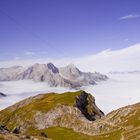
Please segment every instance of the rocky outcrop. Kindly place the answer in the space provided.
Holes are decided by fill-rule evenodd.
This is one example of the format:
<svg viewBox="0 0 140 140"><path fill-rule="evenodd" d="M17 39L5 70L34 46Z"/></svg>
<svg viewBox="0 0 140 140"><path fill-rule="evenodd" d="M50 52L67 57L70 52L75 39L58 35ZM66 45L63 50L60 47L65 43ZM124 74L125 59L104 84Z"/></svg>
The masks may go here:
<svg viewBox="0 0 140 140"><path fill-rule="evenodd" d="M9 133L8 129L4 128L6 127L0 124L0 134L5 134Z"/></svg>
<svg viewBox="0 0 140 140"><path fill-rule="evenodd" d="M10 132L7 128L6 130L5 126L0 125L0 140L50 140L52 139L48 139L46 135L38 136L34 136L24 135L20 134L19 128L15 128L13 132Z"/></svg>
<svg viewBox="0 0 140 140"><path fill-rule="evenodd" d="M102 117L103 115L104 117L104 113L97 107L95 103L95 99L92 95L87 93L83 91L84 92L80 95L76 97L76 101L75 105L84 115L88 120L93 121L97 119Z"/></svg>
<svg viewBox="0 0 140 140"><path fill-rule="evenodd" d="M77 126L74 124L77 124L77 120L81 120L81 122L87 121L86 119L79 109L75 107L66 105L57 105L57 106L46 113L43 113L39 111L37 112L36 113L34 117L35 119L35 128L41 130L41 129L45 129L51 127L59 126L69 128L73 128L73 129Z"/></svg>
<svg viewBox="0 0 140 140"><path fill-rule="evenodd" d="M0 93L0 97L6 97L6 94L5 94L1 92Z"/></svg>
<svg viewBox="0 0 140 140"><path fill-rule="evenodd" d="M72 64L62 68L58 68L51 63L45 64L39 64L37 63L27 68L22 67L18 66L9 68L1 68L0 71L0 81L4 81L23 80L29 80L46 82L48 86L55 87L59 86L61 87L78 88L82 86L93 85L97 83L95 82L102 80L106 80L108 77L99 73L86 73L82 72Z"/></svg>

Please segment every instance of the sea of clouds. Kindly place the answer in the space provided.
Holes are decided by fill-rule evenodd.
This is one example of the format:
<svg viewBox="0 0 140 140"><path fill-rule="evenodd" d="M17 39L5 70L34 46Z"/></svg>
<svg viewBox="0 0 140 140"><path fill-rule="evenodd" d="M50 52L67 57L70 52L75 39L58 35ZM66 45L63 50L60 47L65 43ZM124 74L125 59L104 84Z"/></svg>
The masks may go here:
<svg viewBox="0 0 140 140"><path fill-rule="evenodd" d="M86 87L85 90L93 94L94 97L95 95L96 101L97 106L101 109L106 113L110 112L111 111L127 105L130 105L135 103L140 102L140 74L109 74L110 79L109 79L106 81L101 82L97 85L92 87Z"/></svg>
<svg viewBox="0 0 140 140"><path fill-rule="evenodd" d="M107 113L113 110L121 107L124 106L139 102L140 100L140 74L108 74L109 78L107 81L103 81L98 83L97 85L84 87L80 88L90 93L95 97L97 106L106 113ZM57 87L58 88L52 88L47 86L46 83L41 82L25 81L13 81L11 82L0 82L0 92L7 94L7 97L1 97L0 100L0 109L6 108L7 107L11 105L28 97L38 95L36 94L53 92L61 93L66 91L70 91L70 89Z"/></svg>

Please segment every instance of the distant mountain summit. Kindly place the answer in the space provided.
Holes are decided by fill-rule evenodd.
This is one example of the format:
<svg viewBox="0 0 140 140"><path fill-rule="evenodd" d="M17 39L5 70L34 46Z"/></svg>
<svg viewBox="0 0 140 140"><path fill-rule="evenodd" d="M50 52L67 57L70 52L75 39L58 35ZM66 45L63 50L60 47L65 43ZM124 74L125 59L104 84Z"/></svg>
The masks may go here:
<svg viewBox="0 0 140 140"><path fill-rule="evenodd" d="M74 80L81 76L82 74L82 73L74 64L70 64L65 67L63 67L59 69L62 76L68 79L70 79Z"/></svg>
<svg viewBox="0 0 140 140"><path fill-rule="evenodd" d="M86 73L79 70L75 65L71 64L70 64L65 67L57 68L54 64L50 63L46 64L39 64L37 63L27 68L19 66L16 66L8 68L1 68L0 71L0 81L10 81L25 80L29 80L46 82L48 86L55 87L59 86L62 87L77 88L83 86L92 85L96 84L97 81L105 80L108 78L107 76L96 72L94 73L89 73L91 72Z"/></svg>

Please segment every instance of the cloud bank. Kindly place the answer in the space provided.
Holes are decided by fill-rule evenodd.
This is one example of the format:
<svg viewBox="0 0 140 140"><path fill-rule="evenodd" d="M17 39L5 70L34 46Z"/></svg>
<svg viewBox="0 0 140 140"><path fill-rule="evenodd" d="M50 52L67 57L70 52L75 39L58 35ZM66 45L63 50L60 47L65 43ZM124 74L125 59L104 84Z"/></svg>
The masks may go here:
<svg viewBox="0 0 140 140"><path fill-rule="evenodd" d="M94 86L90 86L82 87L81 89L85 90L87 92L91 93L95 97L97 105L103 110L103 112L107 113L115 109L131 104L136 103L140 101L140 93L139 95L140 87L139 85L140 81L140 74L109 74L107 75L111 78L106 81L103 81ZM50 87L44 82L36 82L26 80L22 81L12 81L0 82L0 91L8 95L6 96L8 97L0 98L0 110L28 97L37 95L41 93L48 93L53 92L60 93L68 91L74 91L67 88L57 87Z"/></svg>
<svg viewBox="0 0 140 140"><path fill-rule="evenodd" d="M65 58L61 59L43 58L38 59L20 60L6 61L0 62L0 67L7 67L15 65L20 65L27 66L31 65L35 63L46 63L51 62L60 67L68 64L71 63L75 64L77 67L84 71L92 71L90 72L98 71L104 73L106 73L112 71L127 71L140 70L140 43L130 46L130 47L118 50L105 50L99 53L83 57L77 58Z"/></svg>
<svg viewBox="0 0 140 140"><path fill-rule="evenodd" d="M93 93L93 96L95 96L96 102L99 107L100 108L106 113L108 113L113 110L128 105L136 103L140 101L140 93L139 95L140 87L139 85L140 81L140 74L109 74L110 79L106 81L104 81L100 83L95 86L93 86L85 88L86 91L90 93Z"/></svg>

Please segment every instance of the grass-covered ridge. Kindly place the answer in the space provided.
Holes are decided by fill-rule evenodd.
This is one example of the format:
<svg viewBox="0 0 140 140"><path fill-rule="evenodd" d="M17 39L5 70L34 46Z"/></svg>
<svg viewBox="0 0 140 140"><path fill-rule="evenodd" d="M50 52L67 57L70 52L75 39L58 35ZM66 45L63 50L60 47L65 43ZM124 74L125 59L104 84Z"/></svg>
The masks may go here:
<svg viewBox="0 0 140 140"><path fill-rule="evenodd" d="M24 123L26 122L30 124L31 123L35 123L31 120L33 120L33 116L36 111L40 111L45 113L52 109L56 106L60 104L62 105L66 105L73 106L75 102L75 97L81 94L84 91L78 91L76 92L66 92L61 94L53 93L46 94L42 94L38 96L29 98L30 99L26 99L18 103L13 106L8 108L1 111L0 112L0 123L4 125L6 125L7 128L11 130L16 126L14 125L18 125L18 118L20 118L19 122L20 121L22 121Z"/></svg>
<svg viewBox="0 0 140 140"><path fill-rule="evenodd" d="M80 96L86 92L82 91L77 91L75 92L66 92L61 94L53 93L45 94L41 94L37 96L26 99L12 106L0 111L0 123L6 128L11 131L12 131L14 127L18 126L22 126L21 129L21 134L36 136L42 136L42 134L54 140L61 140L65 139L70 140L119 140L125 138L129 140L130 138L136 140L139 138L140 132L140 103L133 105L127 106L114 111L102 118L92 122L86 119L85 117L76 106L77 101L81 101L85 102L85 96ZM86 101L89 104L85 107L89 113L92 113L92 109L96 109L96 106L91 107L94 100L91 94L86 93L87 97L88 97ZM82 106L84 105L86 104L82 104ZM1 137L4 135L0 135Z"/></svg>

